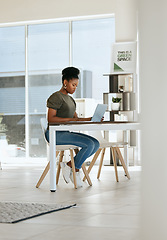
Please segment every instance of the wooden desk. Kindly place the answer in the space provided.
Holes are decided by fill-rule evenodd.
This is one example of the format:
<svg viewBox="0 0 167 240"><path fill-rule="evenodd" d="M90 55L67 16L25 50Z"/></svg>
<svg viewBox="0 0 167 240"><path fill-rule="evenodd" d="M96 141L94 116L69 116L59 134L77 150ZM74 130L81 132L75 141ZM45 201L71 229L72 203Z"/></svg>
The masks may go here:
<svg viewBox="0 0 167 240"><path fill-rule="evenodd" d="M87 121L89 122L78 122L58 123L53 123L49 125L49 129L50 149L50 191L55 193L56 189L56 136L55 132L58 131L86 131L91 131L96 130L94 131L101 130L105 131L116 130L123 130L124 132L124 142L128 142L128 130L138 130L140 125L139 123L133 122L112 122L106 121L98 123L96 122L91 122ZM128 147L126 144L124 147L124 159L128 167L129 162L128 161Z"/></svg>

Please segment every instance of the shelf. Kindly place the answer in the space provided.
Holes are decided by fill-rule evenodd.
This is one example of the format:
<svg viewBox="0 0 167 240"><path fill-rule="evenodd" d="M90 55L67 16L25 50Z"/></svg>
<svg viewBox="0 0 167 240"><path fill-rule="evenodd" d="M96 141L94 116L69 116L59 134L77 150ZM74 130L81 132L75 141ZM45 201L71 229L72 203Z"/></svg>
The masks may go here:
<svg viewBox="0 0 167 240"><path fill-rule="evenodd" d="M105 93L103 93L103 103L107 104L109 106L108 107L107 111L110 116L110 120L118 119L120 115L126 116L129 119L133 121L135 119L136 101L136 85L135 80L136 82L135 74L131 72L112 72L114 73L103 74L103 76L108 76L109 80L109 92ZM113 112L112 107L112 97L118 97L122 99L120 103L120 109L116 111L114 110Z"/></svg>
<svg viewBox="0 0 167 240"><path fill-rule="evenodd" d="M122 92L112 92L102 93L105 94L120 94L129 93L133 93L133 91L126 91Z"/></svg>
<svg viewBox="0 0 167 240"><path fill-rule="evenodd" d="M108 106L107 112L105 117L110 121L117 122L133 122L137 121L138 117L137 109L138 103L137 105L138 97L138 89L136 73L128 72L111 72L113 73L103 74L103 76L108 76L108 91L107 93L103 93L103 103L107 104ZM136 131L130 131L128 134L128 139L129 145L128 143L128 148L133 148L133 151L135 151L136 143ZM116 141L122 139L123 139L123 133L122 131L118 131L115 133L106 133L107 138L116 138ZM120 106L119 110L112 110L112 97L117 97L121 98ZM111 163L111 159L110 157L110 161Z"/></svg>
<svg viewBox="0 0 167 240"><path fill-rule="evenodd" d="M129 72L115 72L113 73L103 74L103 76L107 76L120 75L133 75L133 73Z"/></svg>
<svg viewBox="0 0 167 240"><path fill-rule="evenodd" d="M114 112L112 113L117 112L133 112L135 110L106 110L106 112Z"/></svg>
<svg viewBox="0 0 167 240"><path fill-rule="evenodd" d="M126 121L133 121L134 119L134 111L132 110L126 111L122 110L114 111L110 110L112 111L108 111L109 117L111 122L112 121L119 121L117 120Z"/></svg>
<svg viewBox="0 0 167 240"><path fill-rule="evenodd" d="M133 112L135 110L119 110L119 112Z"/></svg>
<svg viewBox="0 0 167 240"><path fill-rule="evenodd" d="M106 110L106 112L119 112L121 110L113 110L115 111L111 110Z"/></svg>

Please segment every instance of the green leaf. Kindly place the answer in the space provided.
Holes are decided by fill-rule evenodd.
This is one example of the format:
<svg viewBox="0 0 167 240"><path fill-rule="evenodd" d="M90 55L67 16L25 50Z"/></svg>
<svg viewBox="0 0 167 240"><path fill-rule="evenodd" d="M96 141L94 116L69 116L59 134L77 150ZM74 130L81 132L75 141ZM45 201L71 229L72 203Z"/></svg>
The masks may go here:
<svg viewBox="0 0 167 240"><path fill-rule="evenodd" d="M113 97L112 96L112 101L113 103L117 103L121 101L121 98L115 97L117 98Z"/></svg>

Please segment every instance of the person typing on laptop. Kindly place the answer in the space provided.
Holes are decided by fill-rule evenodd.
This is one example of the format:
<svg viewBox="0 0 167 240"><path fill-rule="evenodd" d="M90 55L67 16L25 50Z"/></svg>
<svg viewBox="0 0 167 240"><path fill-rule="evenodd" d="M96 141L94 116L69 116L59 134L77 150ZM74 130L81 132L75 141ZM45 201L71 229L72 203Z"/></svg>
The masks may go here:
<svg viewBox="0 0 167 240"><path fill-rule="evenodd" d="M75 100L68 94L72 94L75 92L79 82L79 69L72 67L68 67L62 70L62 86L60 90L54 93L49 97L47 101L48 115L47 114L48 123L54 123L58 122L60 123L72 121L91 121L92 118L78 118L76 111L76 105ZM80 151L75 155L74 159L75 163L76 175L77 187L82 187L82 182L80 178L79 170L85 160L96 152L99 148L99 144L98 140L88 135L80 133L67 131L56 131L56 145L74 145L79 147ZM66 183L70 183L70 179L73 183L73 179L71 161L66 163L62 162L61 165L64 179ZM48 143L49 141L49 127L45 133Z"/></svg>

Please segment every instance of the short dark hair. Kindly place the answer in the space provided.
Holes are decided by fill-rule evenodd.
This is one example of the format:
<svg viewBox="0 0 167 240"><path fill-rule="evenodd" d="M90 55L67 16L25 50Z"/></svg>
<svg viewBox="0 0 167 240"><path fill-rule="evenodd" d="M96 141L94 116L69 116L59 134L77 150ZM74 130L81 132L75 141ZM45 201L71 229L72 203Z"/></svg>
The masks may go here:
<svg viewBox="0 0 167 240"><path fill-rule="evenodd" d="M78 76L80 73L79 69L74 67L68 67L62 70L62 84L65 79L69 82L69 80L73 79L74 78L80 79L79 78L79 76Z"/></svg>

